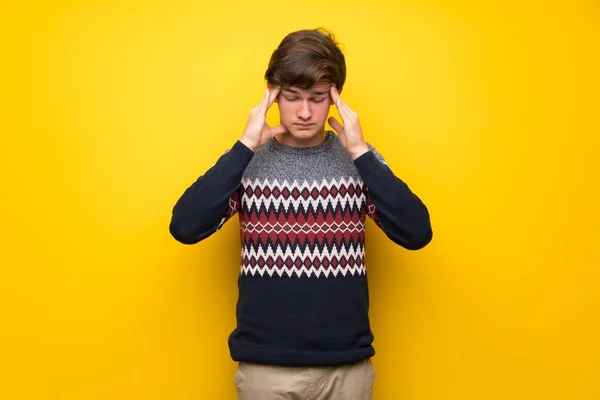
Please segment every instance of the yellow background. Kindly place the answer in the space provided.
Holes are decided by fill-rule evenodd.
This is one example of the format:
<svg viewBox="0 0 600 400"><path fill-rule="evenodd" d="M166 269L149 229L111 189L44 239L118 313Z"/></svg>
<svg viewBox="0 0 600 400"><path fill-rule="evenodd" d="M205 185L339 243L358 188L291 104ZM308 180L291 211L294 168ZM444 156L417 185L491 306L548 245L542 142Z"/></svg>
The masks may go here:
<svg viewBox="0 0 600 400"><path fill-rule="evenodd" d="M1 72L0 107L2 195L2 231L0 261L0 399L234 399L233 372L226 341L234 325L238 248L237 224L229 222L223 230L197 246L178 245L167 233L171 208L183 190L241 136L248 112L263 97L263 75L270 55L284 35L293 30L321 26L331 29L343 43L348 65L348 80L342 97L360 116L366 137L425 202L433 215L434 240L424 251L408 252L391 243L370 221L367 250L375 336L376 399L430 400L451 399L600 399L600 285L598 159L600 127L600 3L594 0L518 1L428 1L366 2L347 1L278 1L46 2L2 4L0 14ZM268 121L278 121L274 106Z"/></svg>

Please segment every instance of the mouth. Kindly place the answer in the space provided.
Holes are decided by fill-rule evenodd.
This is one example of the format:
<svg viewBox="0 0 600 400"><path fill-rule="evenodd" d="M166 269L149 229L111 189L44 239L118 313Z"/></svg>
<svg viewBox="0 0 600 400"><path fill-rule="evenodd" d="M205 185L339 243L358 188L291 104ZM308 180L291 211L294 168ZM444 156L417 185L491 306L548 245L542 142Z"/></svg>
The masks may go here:
<svg viewBox="0 0 600 400"><path fill-rule="evenodd" d="M306 129L311 128L314 124L295 123L294 125L295 125L301 129Z"/></svg>

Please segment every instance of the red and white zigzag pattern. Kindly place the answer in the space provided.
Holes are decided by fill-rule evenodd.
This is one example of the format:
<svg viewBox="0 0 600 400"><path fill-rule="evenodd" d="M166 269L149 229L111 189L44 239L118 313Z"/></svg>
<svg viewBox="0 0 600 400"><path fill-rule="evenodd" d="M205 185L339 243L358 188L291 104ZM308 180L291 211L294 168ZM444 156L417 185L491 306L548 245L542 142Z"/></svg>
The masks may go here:
<svg viewBox="0 0 600 400"><path fill-rule="evenodd" d="M243 179L239 189L230 199L229 207L219 227L236 213L240 212L240 226L242 238L242 259L241 274L265 277L335 277L366 274L364 260L365 218L367 214L377 222L377 210L371 202L361 180L352 178L307 182Z"/></svg>

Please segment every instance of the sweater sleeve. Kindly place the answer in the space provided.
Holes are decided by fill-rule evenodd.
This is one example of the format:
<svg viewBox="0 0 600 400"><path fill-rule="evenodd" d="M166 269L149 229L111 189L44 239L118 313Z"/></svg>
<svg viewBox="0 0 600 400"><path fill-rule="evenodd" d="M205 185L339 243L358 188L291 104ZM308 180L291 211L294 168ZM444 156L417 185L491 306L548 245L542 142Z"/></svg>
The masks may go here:
<svg viewBox="0 0 600 400"><path fill-rule="evenodd" d="M184 244L195 244L207 238L221 228L225 222L239 211L240 194L239 189L244 171L253 157L254 152L238 140L234 145L219 158L216 163L201 176L189 187L185 191L173 207L169 229L172 236L178 241Z"/></svg>
<svg viewBox="0 0 600 400"><path fill-rule="evenodd" d="M354 160L356 166L365 184L367 191L367 214L386 235L395 243L409 250L418 250L424 247L431 241L433 236L429 212L427 208L417 195L413 193L406 183L396 176L380 154L368 143L370 150Z"/></svg>

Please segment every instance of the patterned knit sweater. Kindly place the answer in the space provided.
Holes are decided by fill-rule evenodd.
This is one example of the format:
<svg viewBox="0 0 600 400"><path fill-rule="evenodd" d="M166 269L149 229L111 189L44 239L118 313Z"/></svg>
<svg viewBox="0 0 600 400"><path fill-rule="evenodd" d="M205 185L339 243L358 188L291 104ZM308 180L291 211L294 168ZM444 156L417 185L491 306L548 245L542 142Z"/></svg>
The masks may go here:
<svg viewBox="0 0 600 400"><path fill-rule="evenodd" d="M368 317L369 299L365 259L365 224L367 215L393 241L406 249L417 250L428 244L433 237L427 208L405 183L396 177L381 155L369 144L369 151L354 160L342 146L337 135L329 130L323 143L309 148L290 147L272 139L254 152L238 141L203 175L185 191L174 207L170 227L171 236L185 244L198 243L220 229L226 221L238 214L241 242L241 265L238 283L237 326L228 339L232 360L292 366L341 365L357 362L374 355L373 338Z"/></svg>

